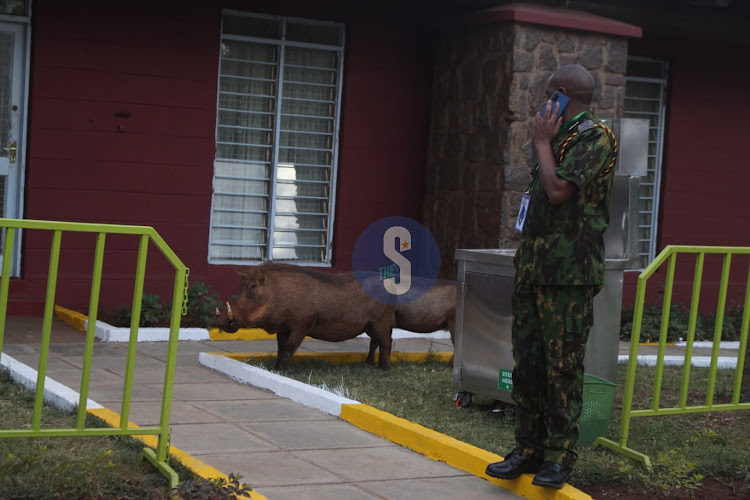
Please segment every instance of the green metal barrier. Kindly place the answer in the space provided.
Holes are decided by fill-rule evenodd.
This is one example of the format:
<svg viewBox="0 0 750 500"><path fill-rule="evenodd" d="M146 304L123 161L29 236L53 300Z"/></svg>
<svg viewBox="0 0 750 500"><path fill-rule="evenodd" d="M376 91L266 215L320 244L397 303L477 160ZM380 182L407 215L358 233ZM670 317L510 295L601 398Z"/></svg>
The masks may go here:
<svg viewBox="0 0 750 500"><path fill-rule="evenodd" d="M650 468L651 464L649 457L628 447L627 443L631 418L642 417L750 409L750 403L739 403L745 354L748 338L748 324L750 320L750 272L744 294L744 305L739 349L731 403L725 404L713 404L721 336L731 264L732 255L749 255L749 247L721 247L667 246L647 268L638 277L628 365L624 391L622 416L619 442L600 437L595 441L594 446L602 445L639 461ZM670 408L660 408L660 400L666 343L674 280L676 260L679 254L696 254L696 259L680 394L678 406ZM706 400L704 405L688 406L687 401L693 349L700 296L704 262L707 254L724 255L717 307ZM643 315L647 281L667 261L667 268L652 404L650 409L633 410L632 406L639 344Z"/></svg>
<svg viewBox="0 0 750 500"><path fill-rule="evenodd" d="M2 349L7 310L11 256L17 229L53 231L39 359L34 408L30 429L0 430L0 438L33 437L90 436L158 435L156 451L144 447L143 456L168 478L172 487L178 484L178 476L168 463L171 403L181 316L185 312L187 296L187 279L189 270L152 227L6 219L0 218L0 227L6 228L2 273L0 277L0 353ZM55 298L61 240L64 232L97 233L89 309L76 425L75 429L41 429L41 420ZM133 300L129 342L119 426L115 428L85 428L86 409L102 272L106 234L118 234L140 236ZM151 240L175 269L170 329L159 426L151 427L132 427L128 425L136 355L137 337L140 317L148 247Z"/></svg>

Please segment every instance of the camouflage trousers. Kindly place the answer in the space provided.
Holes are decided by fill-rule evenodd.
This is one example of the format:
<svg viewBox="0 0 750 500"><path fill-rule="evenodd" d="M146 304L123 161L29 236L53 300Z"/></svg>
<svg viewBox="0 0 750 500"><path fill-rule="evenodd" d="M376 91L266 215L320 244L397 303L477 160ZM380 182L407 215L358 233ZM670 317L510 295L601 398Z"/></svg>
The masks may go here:
<svg viewBox="0 0 750 500"><path fill-rule="evenodd" d="M512 302L513 319L512 328L512 345L515 362L512 397L516 405L516 451L527 457L555 462L571 467L577 459L575 444L579 435L579 422L582 404L585 347L593 320L593 299L602 285L572 286L545 286L516 282L513 289Z"/></svg>

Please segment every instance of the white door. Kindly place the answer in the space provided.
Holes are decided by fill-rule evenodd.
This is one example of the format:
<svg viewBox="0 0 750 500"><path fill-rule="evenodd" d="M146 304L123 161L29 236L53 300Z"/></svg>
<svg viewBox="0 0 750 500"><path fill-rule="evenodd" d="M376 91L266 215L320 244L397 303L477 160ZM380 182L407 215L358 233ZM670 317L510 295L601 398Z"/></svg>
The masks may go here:
<svg viewBox="0 0 750 500"><path fill-rule="evenodd" d="M25 94L27 88L26 81L26 63L25 50L27 45L25 24L9 23L0 23L0 218L20 218L22 214L22 195L24 168L24 108L27 101ZM11 276L18 276L20 267L20 234L16 234L11 267ZM0 244L0 266L2 264L5 236L4 231Z"/></svg>

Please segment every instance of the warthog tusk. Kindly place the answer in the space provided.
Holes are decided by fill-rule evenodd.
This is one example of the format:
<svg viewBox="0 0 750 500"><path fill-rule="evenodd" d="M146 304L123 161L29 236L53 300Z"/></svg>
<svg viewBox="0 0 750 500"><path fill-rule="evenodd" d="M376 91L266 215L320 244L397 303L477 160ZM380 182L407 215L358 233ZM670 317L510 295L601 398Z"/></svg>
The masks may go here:
<svg viewBox="0 0 750 500"><path fill-rule="evenodd" d="M233 321L233 316L229 302L227 302L226 305L227 305L227 309L228 319L231 321Z"/></svg>
<svg viewBox="0 0 750 500"><path fill-rule="evenodd" d="M219 311L218 307L216 307L216 311L215 312L216 316L219 316L220 315L220 311Z"/></svg>

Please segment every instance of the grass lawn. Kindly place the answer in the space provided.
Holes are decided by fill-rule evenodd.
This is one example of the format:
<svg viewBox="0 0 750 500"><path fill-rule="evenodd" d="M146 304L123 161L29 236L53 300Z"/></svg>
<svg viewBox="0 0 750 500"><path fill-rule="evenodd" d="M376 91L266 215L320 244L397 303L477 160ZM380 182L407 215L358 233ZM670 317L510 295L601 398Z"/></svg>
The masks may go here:
<svg viewBox="0 0 750 500"><path fill-rule="evenodd" d="M604 448L579 447L579 459L571 484L585 491L589 485L626 485L646 491L669 491L675 487L689 488L697 474L719 479L726 479L745 493L750 495L750 410L686 415L636 418L631 420L629 447L648 455L654 464L654 471L649 473L637 463ZM454 392L451 371L443 362L429 361L422 363L395 363L390 371L384 372L363 364L349 365L333 365L322 361L295 359L284 375L331 391L406 419L491 452L504 455L512 448L514 441L514 419L512 415L493 412L495 401L477 394L468 408L457 410L452 399ZM650 404L655 368L638 367L634 408L645 408ZM666 367L663 380L662 407L678 400L682 367ZM709 369L692 368L690 398L697 404L704 402ZM625 376L625 364L618 367L618 389L609 429L611 438L618 438L622 403L622 386ZM719 370L714 402L730 402L734 370ZM267 369L276 361L272 359L264 363L247 361Z"/></svg>

